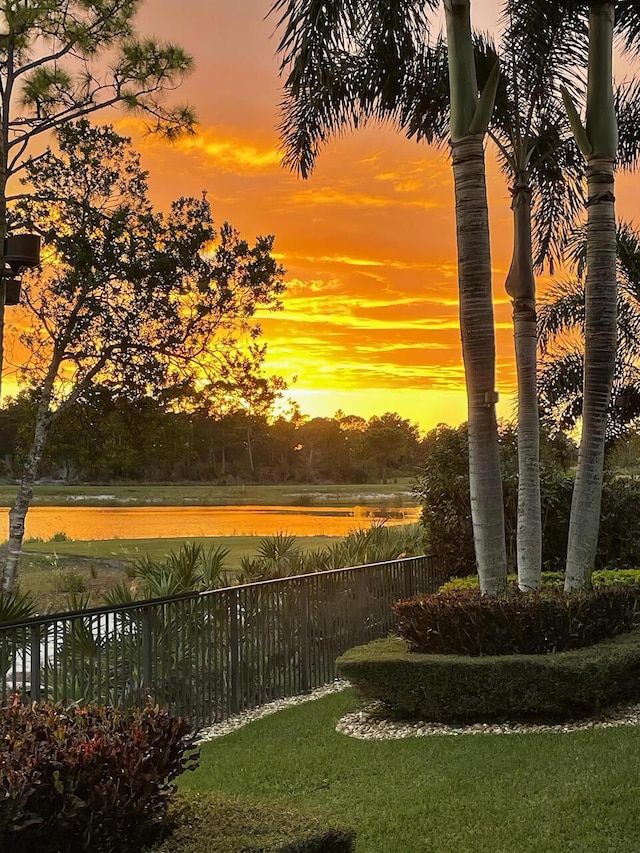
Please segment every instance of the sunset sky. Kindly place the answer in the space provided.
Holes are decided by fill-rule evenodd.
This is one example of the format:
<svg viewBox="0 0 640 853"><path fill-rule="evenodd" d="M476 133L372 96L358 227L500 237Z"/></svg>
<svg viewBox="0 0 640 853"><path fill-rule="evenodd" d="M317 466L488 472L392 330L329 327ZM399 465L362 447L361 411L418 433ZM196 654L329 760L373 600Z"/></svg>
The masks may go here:
<svg viewBox="0 0 640 853"><path fill-rule="evenodd" d="M369 128L331 143L320 157L314 174L306 182L281 168L276 127L281 90L276 53L275 18L265 19L271 0L145 0L139 20L139 31L177 42L195 57L196 71L171 98L193 104L200 123L197 136L171 146L157 139L140 137L131 122L123 121L118 129L132 134L150 174L152 197L163 208L173 198L207 190L217 222L228 220L248 238L267 233L276 235L275 249L287 272L288 289L283 312L264 319L270 371L298 379L288 392L308 415L331 415L338 409L365 416L393 410L429 429L442 420L456 425L467 416L459 338L452 179L447 154L406 139L389 127ZM490 157L488 161L498 356L499 414L512 415L515 379L510 308L503 286L508 264L512 227L507 188ZM497 0L474 0L474 25L495 30ZM619 212L631 217L635 178L625 178L618 190Z"/></svg>

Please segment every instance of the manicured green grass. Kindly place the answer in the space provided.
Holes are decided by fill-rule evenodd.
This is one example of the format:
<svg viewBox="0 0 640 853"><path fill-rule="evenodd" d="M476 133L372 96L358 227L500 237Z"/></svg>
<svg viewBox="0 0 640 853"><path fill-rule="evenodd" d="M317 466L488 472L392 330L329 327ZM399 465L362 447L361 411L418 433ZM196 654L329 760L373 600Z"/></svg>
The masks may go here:
<svg viewBox="0 0 640 853"><path fill-rule="evenodd" d="M414 478L401 478L390 484L351 484L329 485L294 484L266 486L258 485L222 486L214 485L101 485L97 486L77 485L35 485L33 506L159 506L290 505L346 506L356 504L378 504L383 500L391 505L418 505L411 493ZM0 506L10 506L18 487L4 484L0 488Z"/></svg>
<svg viewBox="0 0 640 853"><path fill-rule="evenodd" d="M180 779L182 790L202 791L212 790L231 795L271 798L300 806L321 808L357 830L357 853L636 853L640 848L640 776L640 731L627 727L559 734L532 734L501 736L475 735L364 742L334 733L335 721L358 704L353 693L348 691L266 717L232 734L203 746L199 770Z"/></svg>

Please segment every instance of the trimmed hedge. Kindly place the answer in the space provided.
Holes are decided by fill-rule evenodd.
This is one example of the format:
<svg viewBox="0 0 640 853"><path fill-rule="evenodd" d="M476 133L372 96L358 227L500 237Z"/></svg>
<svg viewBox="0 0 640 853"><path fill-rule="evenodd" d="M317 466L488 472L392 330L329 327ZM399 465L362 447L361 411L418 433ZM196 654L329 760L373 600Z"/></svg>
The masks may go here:
<svg viewBox="0 0 640 853"><path fill-rule="evenodd" d="M474 589L416 596L393 603L392 610L398 618L398 634L409 643L411 652L431 654L484 655L542 654L589 646L630 630L637 624L640 607L640 584L614 584L569 594L555 588L544 588L535 592L524 593L513 587L498 596L481 596L479 589Z"/></svg>
<svg viewBox="0 0 640 853"><path fill-rule="evenodd" d="M337 660L338 676L349 680L365 699L384 702L393 714L403 717L441 722L466 722L512 720L566 720L588 716L624 700L640 700L640 628L589 647L551 654L488 656L429 655L410 653L401 637L392 637L350 649Z"/></svg>
<svg viewBox="0 0 640 853"><path fill-rule="evenodd" d="M153 853L352 853L355 849L355 831L346 828L328 825L320 818L288 809L281 805L270 803L252 803L211 795L180 795L170 810L169 819L175 823L171 836L152 848Z"/></svg>

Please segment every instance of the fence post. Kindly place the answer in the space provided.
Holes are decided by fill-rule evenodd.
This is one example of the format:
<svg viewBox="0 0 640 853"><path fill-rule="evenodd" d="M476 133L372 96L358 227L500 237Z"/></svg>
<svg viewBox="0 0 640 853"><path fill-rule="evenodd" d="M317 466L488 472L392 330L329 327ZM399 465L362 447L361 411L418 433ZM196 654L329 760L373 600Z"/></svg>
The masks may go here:
<svg viewBox="0 0 640 853"><path fill-rule="evenodd" d="M300 629L299 635L300 647L300 675L301 689L305 692L310 691L311 687L310 656L310 633L309 628L310 619L309 586L308 581L300 581L299 590L299 607Z"/></svg>
<svg viewBox="0 0 640 853"><path fill-rule="evenodd" d="M229 616L230 620L229 627L229 662L230 670L229 674L230 686L230 712L234 713L241 710L240 703L240 683L239 634L238 617L239 597L235 589L229 597Z"/></svg>
<svg viewBox="0 0 640 853"><path fill-rule="evenodd" d="M404 569L404 594L405 598L411 598L414 593L414 570L415 560L411 559L404 562L403 571Z"/></svg>
<svg viewBox="0 0 640 853"><path fill-rule="evenodd" d="M144 607L141 614L142 618L142 686L144 691L153 691L154 686L153 671L153 635L151 613L151 607Z"/></svg>
<svg viewBox="0 0 640 853"><path fill-rule="evenodd" d="M41 697L41 691L40 670L41 666L40 645L40 624L31 625L30 633L31 655L30 690L31 701L40 701Z"/></svg>

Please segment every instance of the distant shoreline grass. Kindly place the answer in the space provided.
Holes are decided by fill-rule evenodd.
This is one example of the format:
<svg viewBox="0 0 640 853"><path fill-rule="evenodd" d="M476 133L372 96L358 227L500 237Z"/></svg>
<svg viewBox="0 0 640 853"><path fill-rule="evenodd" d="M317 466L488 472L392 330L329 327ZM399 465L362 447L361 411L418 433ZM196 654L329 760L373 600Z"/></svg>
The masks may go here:
<svg viewBox="0 0 640 853"><path fill-rule="evenodd" d="M69 593L75 590L88 596L90 606L102 606L104 594L118 583L129 583L128 567L136 560L147 556L154 560L162 560L188 542L201 544L205 549L221 547L229 549L228 563L232 574L228 581L232 583L243 555L256 556L259 542L265 537L257 536L191 537L164 539L65 541L59 539L42 542L31 541L24 544L18 576L20 588L23 592L29 592L35 597L40 611L59 612L69 609ZM313 536L299 538L300 549L306 551L327 547L343 537Z"/></svg>
<svg viewBox="0 0 640 853"><path fill-rule="evenodd" d="M22 550L27 554L54 555L61 557L79 557L89 559L102 559L124 561L130 561L147 556L153 559L159 559L166 556L171 552L179 550L182 545L188 542L199 544L206 548L214 548L221 547L230 550L229 561L232 565L239 563L240 557L246 554L253 556L257 553L258 544L265 536L215 536L207 537L152 538L97 540L88 541L72 540L26 541ZM324 547L342 539L344 537L320 536L298 536L300 547L305 551Z"/></svg>
<svg viewBox="0 0 640 853"><path fill-rule="evenodd" d="M406 477L391 483L318 485L313 484L259 485L244 485L222 486L205 484L151 485L89 485L39 484L34 487L33 506L74 506L97 507L122 506L221 506L229 505L302 506L346 506L356 504L374 504L384 502L395 505L417 505L417 499L411 494L414 478ZM10 507L16 494L17 486L0 483L0 507Z"/></svg>

